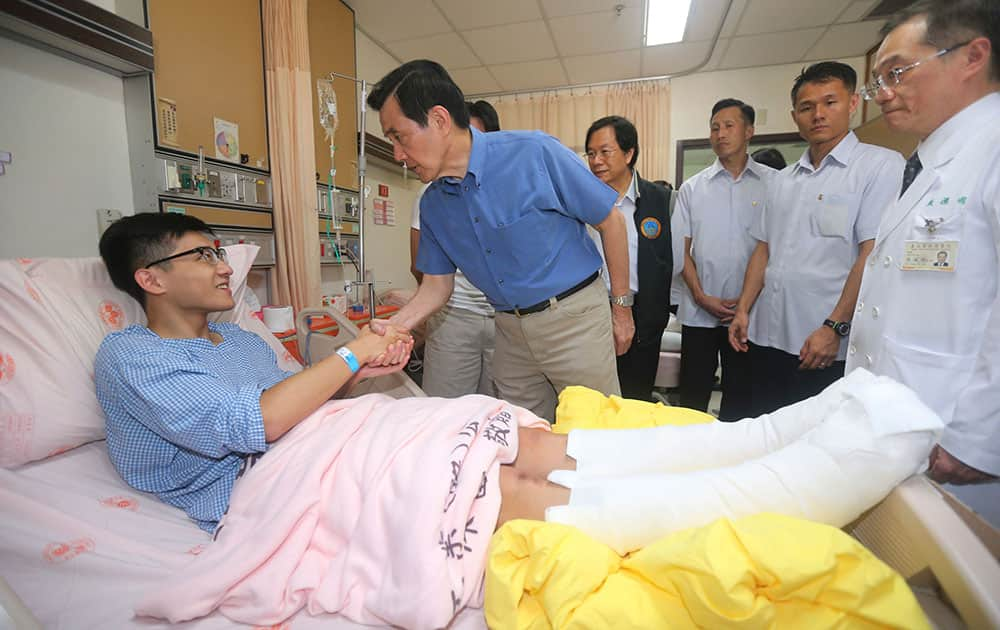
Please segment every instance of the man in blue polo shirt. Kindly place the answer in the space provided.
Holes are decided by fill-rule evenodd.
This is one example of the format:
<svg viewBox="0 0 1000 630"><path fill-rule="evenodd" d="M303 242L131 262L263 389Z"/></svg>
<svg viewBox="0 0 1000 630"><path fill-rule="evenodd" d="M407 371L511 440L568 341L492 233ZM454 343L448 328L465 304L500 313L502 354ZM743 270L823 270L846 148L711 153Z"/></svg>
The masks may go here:
<svg viewBox="0 0 1000 630"><path fill-rule="evenodd" d="M621 213L612 212L618 193L593 176L578 157L552 137L539 132L497 132L485 134L471 128L463 94L440 64L420 59L399 66L374 86L367 103L379 113L383 131L393 145L395 159L405 163L424 183L431 182L420 203L420 244L415 266L425 275L415 297L389 321L410 329L445 304L452 292L455 267L461 268L470 281L486 295L496 312L496 346L493 375L502 398L552 420L559 390L570 385L583 385L608 394L620 394L615 357L628 350L634 334L629 287L626 229ZM585 228L588 223L600 232L609 272L612 298L610 308L606 287L598 277L603 261Z"/></svg>

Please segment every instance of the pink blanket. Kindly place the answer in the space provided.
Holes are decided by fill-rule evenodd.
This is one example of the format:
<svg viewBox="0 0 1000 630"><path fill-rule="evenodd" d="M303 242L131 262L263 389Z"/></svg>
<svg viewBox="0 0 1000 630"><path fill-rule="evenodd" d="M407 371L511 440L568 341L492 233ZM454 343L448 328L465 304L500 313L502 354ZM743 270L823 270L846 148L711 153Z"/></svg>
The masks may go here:
<svg viewBox="0 0 1000 630"><path fill-rule="evenodd" d="M357 399L331 401L282 438L238 480L214 543L136 607L136 613L180 622L218 611L235 621L259 625L279 624L304 606L311 613L336 612L358 622L418 628L442 628L465 606L481 607L487 549L500 508L499 466L517 457L517 426L549 426L528 411L492 398L472 395L457 399L415 398L397 400L374 393Z"/></svg>

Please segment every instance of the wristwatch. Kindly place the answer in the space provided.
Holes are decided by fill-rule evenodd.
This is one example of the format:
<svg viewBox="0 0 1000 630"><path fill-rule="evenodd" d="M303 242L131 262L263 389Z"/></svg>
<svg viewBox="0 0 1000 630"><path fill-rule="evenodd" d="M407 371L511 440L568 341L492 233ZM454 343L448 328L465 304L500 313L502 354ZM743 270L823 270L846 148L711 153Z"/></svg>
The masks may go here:
<svg viewBox="0 0 1000 630"><path fill-rule="evenodd" d="M826 319L823 324L833 329L836 334L841 337L846 337L850 332L851 326L850 322L837 322L830 319Z"/></svg>
<svg viewBox="0 0 1000 630"><path fill-rule="evenodd" d="M633 306L634 302L634 298L632 294L628 294L620 296L612 296L610 300L612 304L622 307L629 307Z"/></svg>

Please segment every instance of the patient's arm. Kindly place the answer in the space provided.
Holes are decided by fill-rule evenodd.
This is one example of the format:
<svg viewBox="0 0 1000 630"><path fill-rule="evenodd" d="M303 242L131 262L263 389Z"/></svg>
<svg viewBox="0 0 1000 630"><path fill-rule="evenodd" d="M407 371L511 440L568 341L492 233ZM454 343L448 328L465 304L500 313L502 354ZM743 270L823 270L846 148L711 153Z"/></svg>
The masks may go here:
<svg viewBox="0 0 1000 630"><path fill-rule="evenodd" d="M260 405L267 442L274 442L347 385L352 378L352 374L345 361L339 355L333 354L313 366L284 380L261 394ZM409 335L391 327L382 334L375 334L367 328L363 329L356 339L346 345L352 351L360 365L365 365L374 358L400 346L408 347L412 342Z"/></svg>
<svg viewBox="0 0 1000 630"><path fill-rule="evenodd" d="M334 394L333 398L343 398L348 397L356 385L364 380L394 373L403 369L406 365L406 361L400 361L398 363L386 366L374 366L370 363L364 364L357 373L354 374L349 381ZM412 351L414 343L412 337L400 347L401 351L405 356L409 356Z"/></svg>

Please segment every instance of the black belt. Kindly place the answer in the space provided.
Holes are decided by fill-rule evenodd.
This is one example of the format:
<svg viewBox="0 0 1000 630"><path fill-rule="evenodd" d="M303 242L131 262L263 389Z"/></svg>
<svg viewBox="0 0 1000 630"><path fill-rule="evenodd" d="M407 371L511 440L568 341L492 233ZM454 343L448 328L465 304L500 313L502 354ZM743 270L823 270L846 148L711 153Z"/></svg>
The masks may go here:
<svg viewBox="0 0 1000 630"><path fill-rule="evenodd" d="M563 292L558 294L552 298L545 300L530 306L508 310L502 310L498 312L518 315L518 317L543 311L549 308L553 300L557 301L562 300L576 293L591 284L598 276L600 272L596 271L576 285Z"/></svg>

